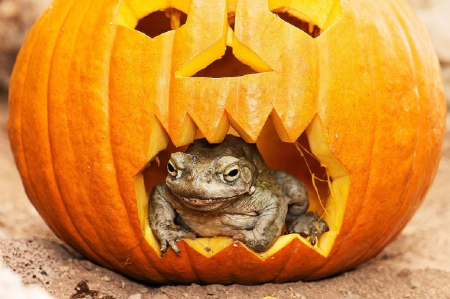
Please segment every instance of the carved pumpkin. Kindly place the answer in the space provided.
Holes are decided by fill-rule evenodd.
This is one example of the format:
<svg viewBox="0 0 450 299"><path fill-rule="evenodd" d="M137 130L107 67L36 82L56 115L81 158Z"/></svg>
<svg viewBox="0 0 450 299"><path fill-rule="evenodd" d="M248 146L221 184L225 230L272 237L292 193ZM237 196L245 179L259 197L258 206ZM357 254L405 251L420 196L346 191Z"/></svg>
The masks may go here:
<svg viewBox="0 0 450 299"><path fill-rule="evenodd" d="M109 0L56 0L31 30L17 60L10 86L10 110L9 133L16 161L30 200L58 237L95 262L140 280L156 283L256 283L317 279L349 269L374 256L401 231L420 204L436 173L444 132L445 105L438 63L424 28L405 1L322 0L318 1L245 0L233 1L181 0L177 1ZM148 192L166 177L165 164L170 153L202 136L213 142L220 142L227 133L237 134L249 142L256 142L269 166L286 170L303 180L309 191L312 210L323 216L331 228L314 247L297 234L283 235L268 252L256 253L226 237L204 238L180 241L181 256L170 250L161 259L158 244L148 225ZM162 9L171 18L174 29L149 38L160 22L147 19ZM185 13L186 23L176 27Z"/></svg>

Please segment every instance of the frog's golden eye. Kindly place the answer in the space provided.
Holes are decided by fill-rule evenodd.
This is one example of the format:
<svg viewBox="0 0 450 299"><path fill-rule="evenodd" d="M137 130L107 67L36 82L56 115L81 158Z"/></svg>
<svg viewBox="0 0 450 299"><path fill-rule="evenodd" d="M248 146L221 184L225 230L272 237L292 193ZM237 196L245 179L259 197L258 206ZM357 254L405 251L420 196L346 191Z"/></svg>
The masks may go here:
<svg viewBox="0 0 450 299"><path fill-rule="evenodd" d="M231 182L236 180L239 177L240 173L240 169L239 165L234 165L226 169L223 175L223 177L227 182Z"/></svg>
<svg viewBox="0 0 450 299"><path fill-rule="evenodd" d="M177 177L177 176L179 172L179 171L172 161L169 161L167 165L167 169L170 176L171 175L173 177Z"/></svg>

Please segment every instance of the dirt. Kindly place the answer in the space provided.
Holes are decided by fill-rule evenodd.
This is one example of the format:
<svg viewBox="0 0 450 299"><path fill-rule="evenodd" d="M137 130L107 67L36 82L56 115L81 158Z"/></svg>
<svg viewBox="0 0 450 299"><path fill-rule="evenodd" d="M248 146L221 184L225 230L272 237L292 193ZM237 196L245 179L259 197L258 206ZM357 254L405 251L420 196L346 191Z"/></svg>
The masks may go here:
<svg viewBox="0 0 450 299"><path fill-rule="evenodd" d="M3 267L11 269L19 276L24 285L37 284L55 298L64 299L111 299L221 298L289 298L343 298L348 299L371 298L450 298L450 233L447 229L450 225L450 130L447 131L442 160L434 183L421 207L399 237L386 247L382 253L375 258L353 270L334 277L314 282L300 282L280 284L268 284L253 286L231 285L196 285L152 286L133 281L90 262L64 244L51 232L27 199L14 163L6 133L7 103L0 95L0 191L0 262L3 255ZM37 298L37 291L28 297L15 296L14 292L2 293L2 272L12 272L0 266L0 299L25 298ZM450 128L450 114L447 118L447 128Z"/></svg>

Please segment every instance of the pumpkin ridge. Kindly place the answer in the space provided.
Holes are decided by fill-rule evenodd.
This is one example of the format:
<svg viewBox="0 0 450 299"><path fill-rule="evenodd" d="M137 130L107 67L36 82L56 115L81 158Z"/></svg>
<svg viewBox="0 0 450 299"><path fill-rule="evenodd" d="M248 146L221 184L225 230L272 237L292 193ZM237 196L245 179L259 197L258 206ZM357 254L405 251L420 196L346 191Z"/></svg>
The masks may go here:
<svg viewBox="0 0 450 299"><path fill-rule="evenodd" d="M378 246L373 246L375 245L384 242L379 242L375 241L371 246L367 246L366 251L365 249L366 252L359 257L347 267L353 267L350 265L355 265L367 259L369 255L373 257L374 253L370 253L371 248L378 248ZM390 234L386 234L386 230L387 231L390 229L391 225L386 225L386 229L385 231L380 238L385 238L386 242L390 240L391 240L392 236L393 235L398 233L403 225L399 224L398 222L399 225L397 229ZM389 223L392 223L401 212L401 210L399 210L394 214L392 214ZM420 57L411 57L409 61L406 63L411 63L412 60L415 60L412 62L418 61L422 61ZM377 122L374 122L374 126L372 127L378 128L379 126L380 121L378 117L379 115L375 113L373 114L378 116L377 117ZM355 229L356 229L352 223L352 230L349 234L355 234ZM338 255L342 255L342 250L337 248L336 250L337 254ZM414 148L417 152L417 134L422 134L417 132L416 137L416 142ZM372 151L369 156L373 158L377 155ZM414 43L409 42L408 44L408 48L410 48ZM409 195L405 192L402 198L407 198L405 197ZM376 145L376 141L370 148L373 149ZM417 66L413 64L412 69L417 69ZM414 163L417 164L417 157L415 157ZM368 169L373 169L373 167L369 165ZM376 98L380 98L380 95L375 95ZM354 223L355 223L360 220L356 218ZM424 98L427 97L422 95L420 98ZM399 48L398 45L395 45L395 48ZM414 83L415 86L419 85L416 83ZM419 113L418 117L422 118ZM406 206L404 202L402 206ZM363 197L366 199L368 196ZM383 52L379 50L378 50L378 52ZM414 153L414 150L410 151ZM404 222L407 219L403 219ZM399 14L399 16L401 15L403 14ZM398 51L398 53L402 53L400 52ZM409 77L408 75L408 79L409 81ZM405 213L404 211L401 213ZM380 143L379 140L378 143ZM402 45L404 44L403 42ZM416 74L415 72L414 75ZM411 184L411 179L410 182ZM365 254L366 256L363 255Z"/></svg>
<svg viewBox="0 0 450 299"><path fill-rule="evenodd" d="M83 249L87 249L87 252L97 260L103 263L108 267L112 267L110 263L104 259L93 250L91 246L89 246L81 236L81 234L74 224L72 218L66 213L67 209L67 206L62 197L59 184L54 171L52 171L53 175L52 179L56 187L55 194L64 208L58 211L58 212L68 216L62 218L69 220L64 226L66 232L58 237L60 237L71 245L79 250ZM49 152L52 170L55 169L53 154L52 139L50 131L50 118L49 107L51 98L47 92L46 110L47 114L46 120L47 124L47 137L49 148ZM53 53L55 52L55 48L58 42L60 35L58 34L53 43L52 50L52 54L50 60L50 66L47 75L47 90L50 90L50 79L53 68ZM68 2L67 6L57 6L57 8L52 8L52 13L56 13L54 10L61 7L66 7L66 11L61 19L61 25L65 23L70 11L75 4L75 0L72 3ZM77 241L73 241L64 237L67 233ZM79 245L80 240L84 244ZM52 25L54 24L54 20L52 20Z"/></svg>
<svg viewBox="0 0 450 299"><path fill-rule="evenodd" d="M115 169L119 169L116 154L113 147L111 142L110 150L110 154L115 174L114 174L120 197L120 201L124 202L123 206L126 207L125 212L127 216L128 222L131 227L136 227L131 220L132 218L129 212L130 206L126 205L127 201L123 199L127 198L120 182L118 171ZM110 54L109 61L109 67L107 85L107 96L108 100L106 101L108 106L105 113L107 120L107 125L108 127L107 132L109 136L109 140L113 140L111 133L112 129L111 118L111 106L110 102L111 98L110 96L111 92L111 77L112 61L113 57ZM140 243L144 241L144 237L141 231L141 236L139 236L136 230L133 230L134 236L138 243L129 249L130 250L129 257L126 259L129 260L135 250L140 250ZM111 45L111 49L115 47L116 41L116 34L117 30L114 29L114 34L113 41ZM126 264L126 260L124 263Z"/></svg>
<svg viewBox="0 0 450 299"><path fill-rule="evenodd" d="M389 240L400 233L404 226L396 224L397 228L392 228L392 224L399 214L403 214L405 209L411 202L406 200L410 195L410 191L412 187L412 183L416 175L412 175L409 179L401 200L402 203L400 208L393 214L391 219L390 219L385 231L373 240L373 244L362 253L362 257L367 255L374 256L380 252L384 246L377 246L378 243L385 244ZM411 69L415 70L417 66L413 57L418 55L413 54L417 52L415 48L411 46L413 43L406 33L402 32L405 36L401 36L408 40L408 53L412 53L410 58L407 62L411 65ZM417 123L423 123L422 110L421 103L418 95L415 101L418 108ZM408 72L409 80L414 82L414 86L418 89L419 94L421 89L419 86L416 72ZM415 145L412 151L413 153L417 153L420 140L421 131L419 128L415 135ZM416 173L417 163L417 154L414 154L412 164L410 171L412 174ZM400 17L396 20L405 28L409 25L405 24L404 19ZM392 10L396 11L397 15L402 16L402 15L398 10L397 6L393 5ZM373 248L380 248L377 252L368 254L373 250ZM364 258L360 258L355 263L355 265L361 262ZM412 216L412 215L405 220L405 224ZM419 124L417 127L421 127Z"/></svg>
<svg viewBox="0 0 450 299"><path fill-rule="evenodd" d="M30 35L26 38L27 46L22 48L17 58L17 64L14 68L10 84L9 103L9 111L10 117L8 125L9 133L11 137L11 141L16 162L19 166L24 185L28 186L27 193L39 214L44 215L43 211L46 209L37 200L36 192L31 181L30 175L27 163L27 159L24 152L23 131L23 126L24 118L22 117L23 113L23 108L24 102L23 97L26 85L25 82L29 80L30 74L27 74L30 67L30 57L33 56L34 51L32 51L35 47L38 40L39 32L46 20L45 17L51 12L47 9L37 23L36 22L30 30ZM61 236L60 231L54 223L52 219L45 219L46 222L56 235ZM16 82L16 81L22 81L21 86L16 87ZM16 88L20 89L20 92L14 93ZM21 74L16 77L15 76L20 70ZM14 139L18 141L15 145L13 142ZM13 97L17 97L17 100L13 101ZM26 64L22 62L26 60Z"/></svg>
<svg viewBox="0 0 450 299"><path fill-rule="evenodd" d="M110 170L104 172L110 178L115 178L115 180L106 180L100 175L101 171L97 170L97 175L94 171L91 177L93 181L97 181L109 190L110 197L117 199L110 202L106 202L112 214L123 215L118 218L125 221L113 225L113 222L109 222L110 227L115 227L114 234L108 236L105 241L116 243L123 246L116 246L114 251L109 250L114 259L119 262L118 267L123 268L128 266L126 261L128 260L130 250L135 254L134 260L136 260L136 256L142 257L133 247L141 241L142 237L137 235L136 231L134 231L134 236L127 231L123 229L127 225L122 225L128 221L132 225L130 214L130 207L134 206L130 201L124 201L124 191L119 181L117 170L118 168L114 167ZM116 157L114 153L111 135L111 117L110 113L111 109L110 95L111 81L111 64L112 60L111 50L116 41L117 27L110 24L103 28L112 38L99 43L99 48L104 48L108 50L104 52L103 60L110 62L103 64L110 68L108 70L102 69L101 77L102 83L106 81L107 88L98 96L102 98L103 103L102 107L94 107L94 109L101 109L101 117L95 124L99 123L98 131L102 131L105 135L101 137L106 141L102 147L101 155L97 155L97 159L102 161L106 164L112 163L112 165L117 166ZM94 188L89 188L86 191L89 196L95 198L98 191ZM95 5L93 10L102 9L95 6L101 6L95 1L91 1L89 8ZM96 24L101 21L87 19L86 24L92 23ZM104 219L109 219L110 214L106 214ZM141 271L135 268L136 273ZM92 141L96 137L92 135ZM94 110L91 114L96 115ZM91 224L94 222L88 220ZM120 244L119 240L124 242Z"/></svg>
<svg viewBox="0 0 450 299"><path fill-rule="evenodd" d="M197 279L195 280L199 282L203 284L206 283L200 279L200 276L195 266L194 267L195 261L193 261L193 257L189 254L188 255L186 250L185 253L188 257L190 266L191 266L192 271ZM190 246L185 242L184 242L185 246Z"/></svg>
<svg viewBox="0 0 450 299"><path fill-rule="evenodd" d="M407 203L406 199L409 195L409 190L414 177L414 175L408 178L408 182L405 186L405 190L402 195L398 200L402 205L387 219L382 223L385 227L384 232L380 233L378 237L371 240L372 244L367 246L366 250L360 252L360 256L349 267L358 264L362 259L376 255L381 250L382 246L378 251L373 252L373 248L376 248L376 244L386 242L385 240L391 239L400 232L403 226L397 223L397 229L391 229L391 223L393 223L400 211L404 212L402 208L406 205L411 204L411 202ZM411 165L409 169L409 173L415 173L417 157L417 149L419 141L420 129L418 129L415 134L414 148L410 152L414 153ZM416 103L418 110L417 115L409 115L408 120L408 125L414 123L420 123L422 118L421 115L421 104L417 97L415 97L411 100ZM416 69L415 61L412 56L406 55L402 55L402 59L407 59L407 65L411 65L412 70ZM414 82L414 87L418 88L416 73L413 71L408 73L408 78L409 82ZM415 50L411 45L411 40L406 36L408 43L401 43L404 45L406 54L408 54ZM405 28L407 27L403 22L402 13L397 11L398 18L394 21L399 22L401 27ZM401 39L404 40L406 34L403 32L399 32L396 34L402 34ZM379 123L379 116L377 113L377 121L374 127L378 129L377 123ZM398 9L395 4L390 8L394 10ZM383 135L383 131L380 133L374 135L377 136ZM399 45L394 45L398 49ZM402 53L398 50L398 54ZM417 125L413 127L421 127ZM412 119L414 116L414 122Z"/></svg>
<svg viewBox="0 0 450 299"><path fill-rule="evenodd" d="M74 217L83 222L85 226L78 225L79 228L83 228L84 240L88 248L92 248L94 243L96 248L95 255L97 256L99 251L105 254L106 266L112 269L120 270L116 260L120 254L114 254L112 250L117 250L116 246L112 249L103 243L100 243L96 240L102 240L101 236L95 228L98 221L98 217L92 217L90 211L95 210L95 204L89 200L93 198L93 190L88 187L83 190L77 191L77 195L69 195L66 189L66 194L62 194L62 199L67 209L69 217L72 222ZM97 3L94 0L87 3L75 2L71 10L73 12L77 10L81 16L74 18L74 14L70 15L73 18L66 18L61 26L68 31L75 31L68 41L65 33L58 36L58 41L55 47L55 51L68 53L74 57L84 54L83 42L81 42L83 29L93 22L89 18L92 13L91 8L95 11ZM75 97L80 97L82 105L77 106L62 96L60 92L56 92L52 106L55 111L53 115L52 122L63 126L54 130L67 130L70 136L77 136L76 133L79 129L75 124L77 120L77 111L84 110L83 112L88 111L91 98L100 98L100 94L96 92L95 97L81 97L83 91L79 90ZM85 80L85 75L84 70L79 67L75 58L70 65L66 66L67 78L72 78L73 83L61 82L56 78L60 75L59 73L54 75L50 90L61 89L58 84L69 84L82 85L82 81ZM77 143L76 138L68 138L68 140L62 140L64 144L59 141L58 134L52 133L57 141L53 142L53 153L60 151L60 155L52 162L58 164L57 161L74 162L61 155L61 148L65 148L65 151L73 153L72 159L76 157L81 145ZM71 184L67 182L67 174L55 168L55 175L60 190ZM83 211L72 208L72 202L69 203L74 197L85 206ZM89 180L83 171L77 171L76 176L82 181ZM93 135L82 141L84 143L92 142L95 136ZM66 65L60 61L51 59L54 65ZM67 46L70 42L74 45L69 51ZM95 44L102 46L102 39ZM76 111L71 111L69 107L76 107ZM80 170L76 163L72 166ZM64 117L60 116L62 109ZM62 93L68 92L67 88ZM89 117L85 119L89 122ZM102 27L103 30L108 27ZM93 129L97 128L93 125ZM85 160L89 157L84 157Z"/></svg>
<svg viewBox="0 0 450 299"><path fill-rule="evenodd" d="M419 99L426 98L424 95L424 88L419 83L417 72L408 72L410 82L413 78L414 85L417 89L417 95L416 100L419 112L418 115L417 127L421 128L427 124L427 116L424 110L427 111L427 108L423 109L424 103ZM411 197L410 191L413 186L413 182L417 179L419 179L417 174L421 171L416 171L418 155L414 153L414 160L411 172L415 174L410 179L407 189L404 193L404 198L402 201L402 205L397 211L394 216L395 219L397 216L405 213L405 210L411 209L411 202L406 200L407 197ZM379 242L381 247L382 248L392 236L398 235L412 215L400 222L399 228L393 229L393 221L391 221L385 233L377 239L374 243L376 246ZM414 43L412 37L404 32L403 33L403 38L408 40L408 53L410 53L410 57L409 62L414 70L418 68L415 62L417 61L421 61L421 57L416 47L413 47ZM422 130L417 130L415 146L413 152L417 154L422 134ZM421 24L409 24L405 19L400 17L398 20L402 27L417 26ZM402 16L398 7L394 5L393 9L400 16ZM371 251L369 247L367 251ZM412 12L407 12L411 14Z"/></svg>
<svg viewBox="0 0 450 299"><path fill-rule="evenodd" d="M58 212L65 214L64 218L68 220L69 227L65 227L72 232L70 234L72 238L76 233L75 239L78 241L74 242L70 239L63 237L66 234L59 236L75 248L79 248L78 250L87 250L88 254L96 260L100 261L108 267L113 268L111 263L97 254L89 244L85 241L80 232L74 224L73 220L67 212L67 205L63 198L62 199L61 188L59 182L54 171L55 167L58 167L54 163L54 153L53 140L50 127L50 105L51 97L48 93L46 107L47 113L48 135L48 142L49 146L53 172L53 179L56 186L57 191L57 197L61 203L64 207L64 209ZM51 90L51 81L50 79L52 71L54 68L54 62L53 58L56 50L56 45L57 45L61 35L59 33L55 40L52 48L52 53L50 61L50 67L48 73L47 90ZM62 25L57 26L62 28L68 17L71 10L76 5L76 1L72 1L70 5L65 4L68 6L67 11L64 15L60 24ZM78 243L76 243L80 241L84 244L80 247Z"/></svg>
<svg viewBox="0 0 450 299"><path fill-rule="evenodd" d="M289 265L290 264L292 260L292 256L288 257L290 258L284 260L283 263L283 264L279 272L274 276L272 281L275 282L277 282L277 280L280 275L285 272L287 265ZM294 252L293 254L295 254Z"/></svg>
<svg viewBox="0 0 450 299"><path fill-rule="evenodd" d="M30 30L31 34L27 36L26 41L29 47L21 49L17 57L17 66L14 67L9 89L10 89L9 98L9 111L10 117L8 123L8 129L11 136L11 142L14 146L13 151L16 162L19 166L19 169L23 178L24 185L28 186L27 195L33 198L37 198L36 193L32 185L24 151L23 132L22 128L23 118L23 102L22 98L25 91L26 84L23 84L29 80L30 74L27 74L30 67L30 57L34 54L34 49L38 40L38 34L44 22L44 18L50 13L47 9L40 19L33 26ZM51 219L47 223L51 228L56 230L56 234L60 233ZM39 206L35 208L41 213L43 207ZM17 140L17 144L13 144L13 140ZM15 92L16 88L20 90L20 92ZM13 97L18 98L13 101ZM16 73L20 74L16 77ZM23 81L20 83L15 81Z"/></svg>
<svg viewBox="0 0 450 299"><path fill-rule="evenodd" d="M135 98L127 92L122 94L112 88L120 88L123 86L117 84L117 80L112 74L117 71L117 63L113 63L113 54L109 58L108 87L108 128L112 161L114 165L116 182L119 190L120 199L124 204L129 224L133 229L135 244L131 242L128 244L126 261L120 260L121 267L137 279L143 279L133 272L142 272L143 265L137 271L134 265L146 263L152 265L152 267L145 266L145 271L154 278L153 279L159 283L167 283L167 278L163 276L155 264L152 257L152 252L146 252L142 242L146 242L143 225L149 225L141 222L138 207L135 212L133 202L125 199L134 197L139 208L140 202L139 189L136 185L141 178L144 166L141 165L139 170L136 170L138 158L132 159L120 149L130 140L124 140L117 136L115 128L122 121L124 117L114 103L118 103L128 98ZM152 115L153 121L149 120L151 131L149 135L154 136L155 126L160 125L160 130L164 130L161 123L157 119L157 115ZM114 35L113 42L111 46L111 53L115 53L118 46L117 30L122 30L122 26L116 26L114 30ZM145 150L136 153L137 157L150 155L154 149L150 144L148 146L149 152L141 153ZM124 134L129 135L128 128L124 128ZM137 120L133 118L128 120L134 123ZM127 161L128 165L123 166L123 160ZM134 107L137 104L133 102L129 104ZM131 117L125 111L126 117ZM120 178L119 171L123 174ZM120 154L124 155L120 160ZM130 112L130 114L139 114ZM128 190L130 194L126 194ZM126 91L126 88L121 89Z"/></svg>

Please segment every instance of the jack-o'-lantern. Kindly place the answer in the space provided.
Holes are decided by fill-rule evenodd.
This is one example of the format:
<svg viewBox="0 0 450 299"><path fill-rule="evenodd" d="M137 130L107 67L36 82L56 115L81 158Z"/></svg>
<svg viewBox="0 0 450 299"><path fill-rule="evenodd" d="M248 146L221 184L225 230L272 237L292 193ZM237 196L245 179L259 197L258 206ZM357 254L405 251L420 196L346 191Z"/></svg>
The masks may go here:
<svg viewBox="0 0 450 299"><path fill-rule="evenodd" d="M320 0L316 1L248 0L157 0L56 0L32 28L18 57L11 81L9 133L16 161L30 200L56 235L91 260L137 279L155 283L257 283L317 279L349 269L374 256L399 233L421 203L437 169L444 132L445 105L438 63L424 28L405 1ZM205 137L212 143L221 142L227 134L239 135L248 143L256 142L269 167L287 170L305 183L310 195L310 209L328 222L330 231L322 235L315 247L297 234L282 235L267 252L258 253L224 236L179 241L180 256L169 250L162 258L159 245L148 226L148 194L154 185L165 180L165 165L171 152L182 150L196 138ZM164 20L173 27L158 32Z"/></svg>

